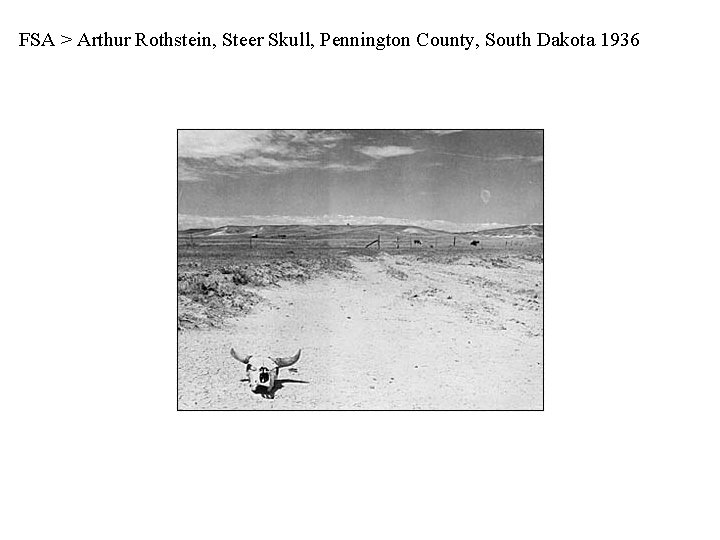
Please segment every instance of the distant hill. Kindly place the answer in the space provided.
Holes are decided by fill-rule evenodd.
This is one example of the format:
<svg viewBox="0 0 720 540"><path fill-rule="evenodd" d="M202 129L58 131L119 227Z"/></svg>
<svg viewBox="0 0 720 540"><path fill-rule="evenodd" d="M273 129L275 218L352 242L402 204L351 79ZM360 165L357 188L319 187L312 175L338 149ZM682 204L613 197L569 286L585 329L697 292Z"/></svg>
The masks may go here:
<svg viewBox="0 0 720 540"><path fill-rule="evenodd" d="M349 238L367 239L378 235L383 236L390 236L428 238L443 235L482 237L503 237L507 238L522 237L543 237L544 229L542 224L524 225L477 231L463 232L456 233L414 226L381 224L383 225L278 225L244 226L230 225L212 229L195 228L177 232L182 236L199 236L203 237L232 236L268 238L312 238L316 239Z"/></svg>
<svg viewBox="0 0 720 540"><path fill-rule="evenodd" d="M478 231L470 234L476 236L509 237L544 237L544 224L533 224L531 225L523 225Z"/></svg>
<svg viewBox="0 0 720 540"><path fill-rule="evenodd" d="M251 237L255 235L262 238L335 238L339 237L350 238L366 238L379 235L384 236L411 236L428 237L452 234L448 232L417 227L409 227L405 225L280 225L245 226L228 225L214 229L189 229L178 233L182 235L203 236L238 236Z"/></svg>

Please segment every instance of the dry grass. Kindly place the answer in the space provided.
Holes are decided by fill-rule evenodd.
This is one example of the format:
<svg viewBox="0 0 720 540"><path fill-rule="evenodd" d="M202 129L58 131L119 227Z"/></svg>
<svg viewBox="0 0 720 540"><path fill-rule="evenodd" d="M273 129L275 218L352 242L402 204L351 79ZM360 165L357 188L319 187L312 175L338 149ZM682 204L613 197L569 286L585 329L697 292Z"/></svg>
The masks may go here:
<svg viewBox="0 0 720 540"><path fill-rule="evenodd" d="M394 280L405 281L411 268L416 264L437 263L449 265L464 261L471 265L499 268L510 268L521 259L542 263L542 243L534 239L522 243L516 242L516 247L508 250L500 240L496 245L481 249L468 246L437 248L368 249L349 247L328 248L313 244L287 240L283 246L251 249L244 243L224 243L196 241L191 245L185 240L178 245L178 329L220 327L227 319L247 314L260 300L259 289L278 285L282 282L303 282L328 274L351 278L355 274L350 258L369 261L390 257L395 263L385 264L385 273Z"/></svg>
<svg viewBox="0 0 720 540"><path fill-rule="evenodd" d="M229 264L226 258L209 258L205 261L191 260L182 260L178 266L178 329L220 327L229 318L243 315L248 312L260 301L260 297L253 289L278 285L282 281L291 281L302 282L321 275L330 274L350 275L353 271L352 264L344 257L320 255L314 258L281 259L273 258L268 262L256 258L242 263Z"/></svg>

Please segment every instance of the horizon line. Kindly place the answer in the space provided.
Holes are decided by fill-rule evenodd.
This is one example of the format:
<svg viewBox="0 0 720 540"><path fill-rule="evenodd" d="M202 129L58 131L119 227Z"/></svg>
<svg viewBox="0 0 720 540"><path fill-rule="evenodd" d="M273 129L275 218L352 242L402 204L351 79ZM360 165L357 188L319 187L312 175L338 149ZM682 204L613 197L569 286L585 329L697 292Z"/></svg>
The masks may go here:
<svg viewBox="0 0 720 540"><path fill-rule="evenodd" d="M177 230L178 233L203 230L217 230L230 227L246 228L269 227L375 227L403 227L423 229L430 231L444 232L450 234L458 234L506 229L511 228L537 226L544 226L544 223L497 224L498 226L474 229L453 231L441 229L436 229L424 226L399 223L379 223L357 224L339 224L317 223L267 223L251 225L237 225L229 223L215 227L189 227Z"/></svg>

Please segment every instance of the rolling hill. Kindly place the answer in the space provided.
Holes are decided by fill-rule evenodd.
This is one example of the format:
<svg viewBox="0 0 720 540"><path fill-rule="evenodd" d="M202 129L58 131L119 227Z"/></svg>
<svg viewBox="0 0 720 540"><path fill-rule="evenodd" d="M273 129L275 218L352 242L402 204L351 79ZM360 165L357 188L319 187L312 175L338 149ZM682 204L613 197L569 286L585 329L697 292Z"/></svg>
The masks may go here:
<svg viewBox="0 0 720 540"><path fill-rule="evenodd" d="M542 238L544 234L544 224L523 225L478 231L455 233L413 226L381 224L383 225L280 225L245 226L230 225L217 228L203 229L188 229L177 233L182 236L205 237L231 236L267 238L308 238L321 239L344 238L371 238L378 235L383 236L391 236L429 238L441 235L445 236L450 235L461 237L495 237L506 238L537 237Z"/></svg>

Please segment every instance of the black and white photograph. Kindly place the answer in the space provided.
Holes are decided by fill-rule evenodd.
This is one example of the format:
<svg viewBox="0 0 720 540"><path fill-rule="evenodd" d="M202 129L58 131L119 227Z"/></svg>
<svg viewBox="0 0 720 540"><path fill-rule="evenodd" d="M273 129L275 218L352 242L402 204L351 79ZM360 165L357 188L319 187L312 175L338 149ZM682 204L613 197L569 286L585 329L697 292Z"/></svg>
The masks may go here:
<svg viewBox="0 0 720 540"><path fill-rule="evenodd" d="M177 133L177 252L178 410L543 410L544 133L542 129L394 129L222 130L180 129Z"/></svg>

